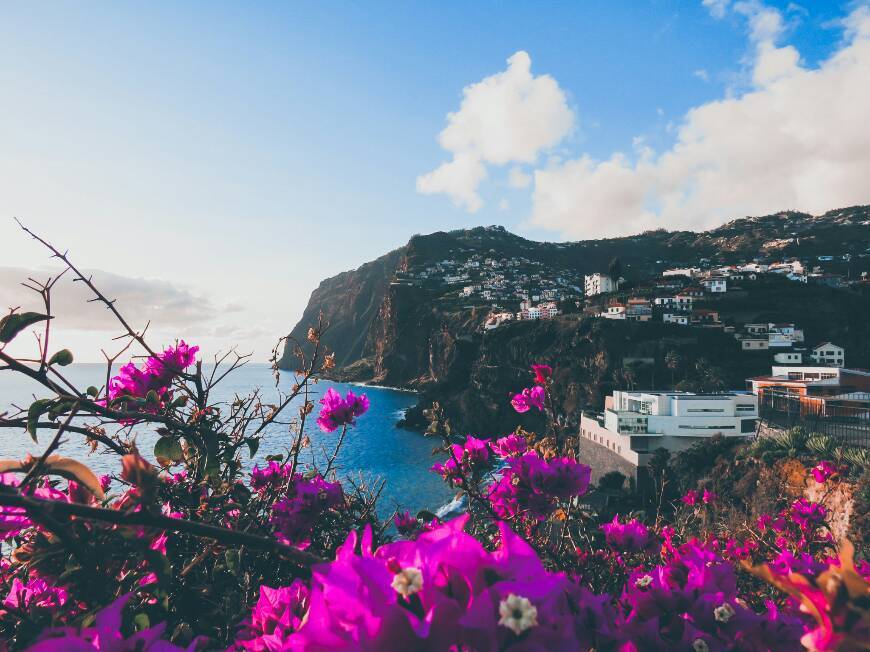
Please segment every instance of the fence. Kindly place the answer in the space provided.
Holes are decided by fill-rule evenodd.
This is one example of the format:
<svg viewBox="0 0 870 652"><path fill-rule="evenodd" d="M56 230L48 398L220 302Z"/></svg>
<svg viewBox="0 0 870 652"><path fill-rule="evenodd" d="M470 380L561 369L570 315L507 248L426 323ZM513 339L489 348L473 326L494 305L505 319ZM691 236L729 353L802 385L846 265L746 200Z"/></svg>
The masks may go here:
<svg viewBox="0 0 870 652"><path fill-rule="evenodd" d="M856 392L836 398L820 396L800 396L786 392L768 390L759 395L759 413L762 420L783 428L801 427L811 432L817 432L837 436L849 444L857 446L870 447L870 393L860 393Z"/></svg>

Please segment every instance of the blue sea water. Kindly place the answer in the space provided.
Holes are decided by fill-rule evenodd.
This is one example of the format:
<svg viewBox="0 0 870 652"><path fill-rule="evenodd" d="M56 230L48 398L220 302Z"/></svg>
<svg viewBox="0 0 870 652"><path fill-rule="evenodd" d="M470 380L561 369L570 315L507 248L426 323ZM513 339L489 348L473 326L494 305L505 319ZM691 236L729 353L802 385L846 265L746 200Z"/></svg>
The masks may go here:
<svg viewBox="0 0 870 652"><path fill-rule="evenodd" d="M313 401L330 387L344 394L349 389L367 394L371 408L347 434L338 461L338 478L343 479L386 480L379 506L381 516L387 516L397 507L415 512L424 508L434 510L452 498L452 492L429 469L436 459L431 456L437 442L418 433L397 428L395 424L406 408L416 404L416 394L378 387L362 387L321 381L312 386ZM211 399L223 411L235 395L246 395L258 387L262 390L264 403L277 402L277 395L270 367L263 364L249 364L234 372L216 387ZM33 381L4 370L0 375L0 413L14 405L26 407L36 398L49 397L49 393ZM91 453L79 434L66 435L58 454L84 461L96 474L118 472L119 459L115 454ZM49 430L41 431L39 444L35 444L24 430L2 429L0 433L0 459L20 459L28 453L40 455L51 434ZM245 467L249 468L270 454L285 453L293 441L286 425L274 424L267 429L255 458L249 461L246 448L242 454ZM301 452L300 460L306 464L313 459L322 464L335 447L338 433L322 433L311 418L306 427L312 445ZM74 364L64 369L64 375L79 388L105 385L105 364ZM157 437L151 430L141 429L137 434L137 445L144 456L153 461L153 444ZM289 392L293 382L292 374L281 373L280 388ZM298 414L299 401L287 407L284 417ZM320 405L315 405L314 417Z"/></svg>

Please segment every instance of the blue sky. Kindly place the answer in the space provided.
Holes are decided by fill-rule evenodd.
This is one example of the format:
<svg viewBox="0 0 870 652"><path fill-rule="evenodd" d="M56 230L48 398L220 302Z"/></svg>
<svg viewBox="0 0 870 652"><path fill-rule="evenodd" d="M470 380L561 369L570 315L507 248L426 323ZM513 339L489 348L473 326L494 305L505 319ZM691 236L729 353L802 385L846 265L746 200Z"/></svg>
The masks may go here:
<svg viewBox="0 0 870 652"><path fill-rule="evenodd" d="M209 318L199 324L169 319L157 336L180 332L219 349L232 337L263 359L266 343L294 324L319 279L358 265L406 242L411 234L497 222L533 238L558 239L611 235L596 226L610 207L624 205L622 197L594 197L595 219L547 209L565 197L573 207L584 202L570 191L588 181L567 164L588 157L595 186L607 170L598 165L619 152L627 153L628 187L643 175L643 157L660 157L688 136L680 131L690 109L765 89L774 82L751 81L762 57L762 41L751 30L766 11L779 16L781 23L767 42L778 52L793 47L800 55L797 72L813 71L849 45L841 21L862 11L856 2L744 3L637 0L621 2L285 3L5 3L0 11L0 267L26 269L51 263L12 226L13 214L69 250L83 266L142 281L169 281L201 303ZM552 77L574 122L552 145L537 148L534 163L491 165L477 189L483 204L475 213L451 201L449 192L419 194L415 180L452 158L437 142L449 112L459 111L463 88L504 71L507 59L521 50L529 54L532 75ZM671 188L651 198L649 186L635 192L655 215L626 214L619 231L636 232L657 218L663 226L706 226L757 208L752 202L700 209L682 197L674 209ZM107 333L78 325L66 335L91 358ZM784 192L770 197L758 209L794 200L815 209L829 199L810 202ZM535 182L512 188L507 177L515 166ZM18 297L0 292L10 306Z"/></svg>

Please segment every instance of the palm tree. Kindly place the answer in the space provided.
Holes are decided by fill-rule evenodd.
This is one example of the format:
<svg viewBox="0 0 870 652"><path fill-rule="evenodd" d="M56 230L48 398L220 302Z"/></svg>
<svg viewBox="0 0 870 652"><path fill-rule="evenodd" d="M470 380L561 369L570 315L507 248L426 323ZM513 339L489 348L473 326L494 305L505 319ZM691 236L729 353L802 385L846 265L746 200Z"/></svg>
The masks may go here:
<svg viewBox="0 0 870 652"><path fill-rule="evenodd" d="M671 386L674 387L675 383L675 373L681 363L681 358L679 354L676 350L669 350L664 358L665 366L671 371L672 381Z"/></svg>

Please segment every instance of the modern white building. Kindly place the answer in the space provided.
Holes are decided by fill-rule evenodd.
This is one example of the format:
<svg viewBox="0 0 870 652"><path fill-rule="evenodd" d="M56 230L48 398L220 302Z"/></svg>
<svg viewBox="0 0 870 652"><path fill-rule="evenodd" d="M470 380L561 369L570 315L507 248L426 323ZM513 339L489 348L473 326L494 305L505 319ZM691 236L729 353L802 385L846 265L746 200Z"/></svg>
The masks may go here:
<svg viewBox="0 0 870 652"><path fill-rule="evenodd" d="M810 357L815 363L834 367L844 367L844 348L830 342L823 342L811 350Z"/></svg>
<svg viewBox="0 0 870 652"><path fill-rule="evenodd" d="M584 290L586 296L592 296L614 292L617 288L616 282L607 275L599 273L584 276Z"/></svg>
<svg viewBox="0 0 870 652"><path fill-rule="evenodd" d="M645 466L651 454L661 447L674 453L689 448L696 442L716 435L744 437L755 433L758 416L758 398L752 394L735 392L715 394L698 394L686 392L658 392L616 391L607 399L603 416L584 413L581 417L581 437L602 445L635 466Z"/></svg>

